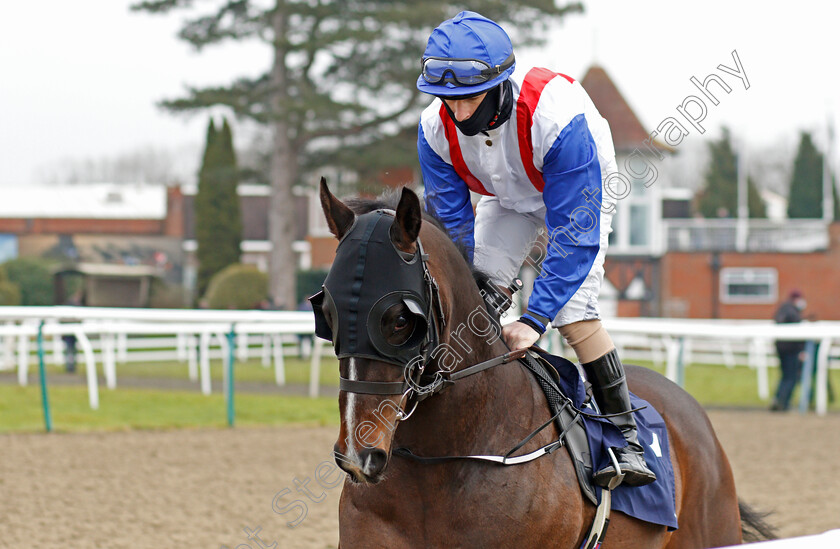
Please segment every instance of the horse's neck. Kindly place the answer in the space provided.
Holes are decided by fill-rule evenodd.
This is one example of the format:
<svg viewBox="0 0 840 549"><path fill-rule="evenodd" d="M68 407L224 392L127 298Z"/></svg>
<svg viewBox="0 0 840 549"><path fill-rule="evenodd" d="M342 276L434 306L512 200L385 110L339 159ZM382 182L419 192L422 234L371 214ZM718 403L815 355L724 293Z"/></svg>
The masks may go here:
<svg viewBox="0 0 840 549"><path fill-rule="evenodd" d="M504 440L534 413L534 402L531 384L527 375L517 362L496 366L461 379L441 393L420 403L415 417L401 425L398 435L406 445L417 446L427 456L433 452L452 455L454 451L469 451L472 441L478 441L478 445ZM461 361L454 372L502 355L508 351L497 331L487 335L480 335L469 329L456 330L458 326L475 326L478 322L469 323L469 316L476 308L469 308L470 304L484 308L480 296L475 292L478 302L468 296L453 313L449 329L448 345L453 353L460 352Z"/></svg>

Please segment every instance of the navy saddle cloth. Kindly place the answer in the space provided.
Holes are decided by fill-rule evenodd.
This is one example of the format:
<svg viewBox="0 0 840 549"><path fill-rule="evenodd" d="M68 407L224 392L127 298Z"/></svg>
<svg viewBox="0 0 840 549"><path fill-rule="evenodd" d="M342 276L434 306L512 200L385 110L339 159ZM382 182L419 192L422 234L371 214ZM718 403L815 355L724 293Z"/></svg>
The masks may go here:
<svg viewBox="0 0 840 549"><path fill-rule="evenodd" d="M646 401L631 393L632 408L644 408L635 412L639 442L644 448L644 456L647 464L657 477L656 481L646 486L628 487L621 485L613 490L612 509L644 521L667 526L670 531L678 528L675 510L675 486L673 469L670 459L668 435L665 422L655 408ZM594 469L599 470L612 464L606 449L612 447L625 447L626 443L619 429L607 419L583 416ZM560 389L571 399L576 407L584 411L594 413L593 409L583 404L586 399L584 384L575 365L564 358L540 352L541 357L550 363L558 371ZM600 502L601 489L597 488L597 494Z"/></svg>

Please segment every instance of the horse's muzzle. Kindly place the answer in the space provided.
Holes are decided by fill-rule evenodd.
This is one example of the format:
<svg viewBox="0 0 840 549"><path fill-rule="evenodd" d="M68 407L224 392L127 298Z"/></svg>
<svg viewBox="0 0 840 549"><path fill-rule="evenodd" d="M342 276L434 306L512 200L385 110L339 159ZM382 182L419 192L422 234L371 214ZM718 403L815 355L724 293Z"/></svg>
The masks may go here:
<svg viewBox="0 0 840 549"><path fill-rule="evenodd" d="M382 479L385 468L388 462L388 456L385 451L377 448L367 449L367 448L360 451L357 456L348 457L342 454L335 448L334 455L337 465L348 474L353 482L364 484L376 484Z"/></svg>

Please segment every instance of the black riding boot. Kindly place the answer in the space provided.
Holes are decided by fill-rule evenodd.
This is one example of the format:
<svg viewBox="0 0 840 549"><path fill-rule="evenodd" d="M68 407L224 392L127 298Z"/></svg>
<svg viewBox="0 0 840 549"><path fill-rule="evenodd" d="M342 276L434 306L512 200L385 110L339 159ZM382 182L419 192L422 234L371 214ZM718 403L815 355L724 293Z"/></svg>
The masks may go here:
<svg viewBox="0 0 840 549"><path fill-rule="evenodd" d="M602 414L615 414L631 410L630 399L623 367L615 349L596 360L582 365L592 386L593 394ZM621 431L628 444L626 448L614 449L622 472L624 476L623 484L630 486L639 486L648 484L656 480L656 475L648 468L644 459L643 450L637 438L637 428L633 412L609 418ZM606 487L615 474L614 466L610 465L594 474L593 481L600 486Z"/></svg>

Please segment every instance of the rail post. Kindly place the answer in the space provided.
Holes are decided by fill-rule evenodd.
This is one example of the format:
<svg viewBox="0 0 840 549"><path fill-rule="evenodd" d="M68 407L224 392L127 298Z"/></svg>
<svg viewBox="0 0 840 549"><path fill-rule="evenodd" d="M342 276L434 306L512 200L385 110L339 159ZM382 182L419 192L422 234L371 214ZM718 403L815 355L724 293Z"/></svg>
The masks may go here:
<svg viewBox="0 0 840 549"><path fill-rule="evenodd" d="M234 353L236 345L235 323L233 323L227 335L228 345L228 354L226 367L227 371L227 417L228 425L232 427L234 424L235 415L234 400L234 370L233 366L234 360Z"/></svg>
<svg viewBox="0 0 840 549"><path fill-rule="evenodd" d="M46 321L42 320L39 325L37 336L37 349L39 361L39 372L42 403L46 431L51 433L52 427L51 414L48 395L46 378L44 346L43 339L43 328Z"/></svg>

